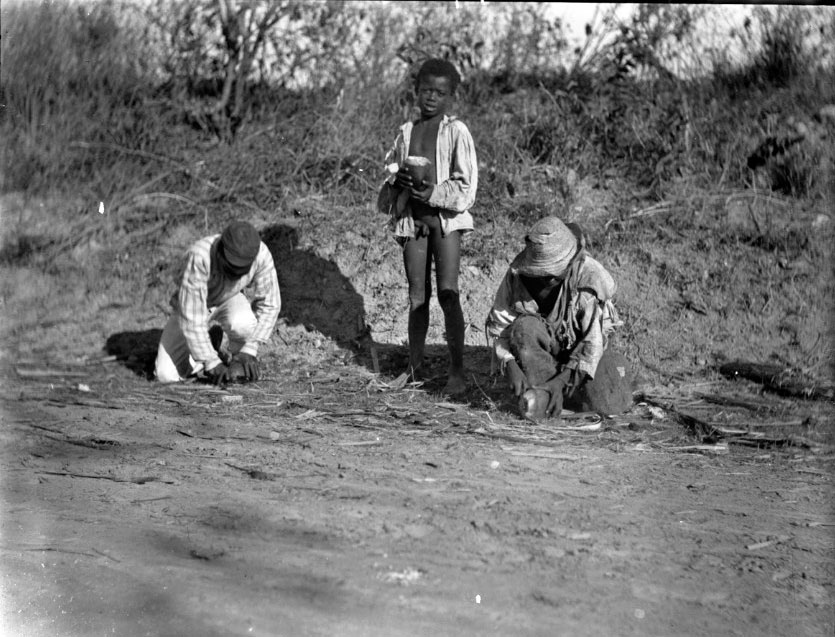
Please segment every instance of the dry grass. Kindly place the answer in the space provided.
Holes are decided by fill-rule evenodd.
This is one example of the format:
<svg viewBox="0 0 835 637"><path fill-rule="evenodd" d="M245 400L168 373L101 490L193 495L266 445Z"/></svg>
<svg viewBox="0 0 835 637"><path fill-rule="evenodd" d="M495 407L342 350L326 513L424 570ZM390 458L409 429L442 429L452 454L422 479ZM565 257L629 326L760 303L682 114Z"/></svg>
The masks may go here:
<svg viewBox="0 0 835 637"><path fill-rule="evenodd" d="M40 22L41 36L60 32L42 52L3 44L3 77L12 116L0 122L4 136L0 250L5 357L84 357L100 349L114 333L155 329L163 324L182 251L191 241L241 216L276 238L277 257L288 291L282 335L300 346L323 340L348 351L364 321L376 342L400 348L405 340L405 285L399 253L373 206L382 158L403 116L402 86L363 84L369 91L325 89L301 94L262 88L234 146L224 146L189 125L170 95L159 100L137 66L126 75L124 50L139 43L120 39L120 55L110 55L119 24L98 13L86 19L57 4L54 15ZM833 120L814 118L822 106L835 100L830 73L797 76L786 85L745 82L728 74L693 82L608 77L603 66L577 68L574 76L543 71L538 75L468 74L457 109L475 137L481 172L475 231L464 240L461 280L470 348L484 347L482 326L494 292L528 227L543 214L557 214L585 225L593 253L614 273L619 285L618 303L626 323L617 342L646 375L705 373L728 358L756 356L827 379L832 373L832 150ZM26 74L31 64L60 71L83 44L66 33L100 28L96 82L77 64L50 97L44 93L47 75ZM339 300L347 318L330 320L302 309L310 306L299 291L309 271L322 274L321 289ZM806 131L805 142L754 171L745 164L756 140ZM18 34L33 25L4 6L4 22ZM433 303L431 342L443 343L439 310Z"/></svg>

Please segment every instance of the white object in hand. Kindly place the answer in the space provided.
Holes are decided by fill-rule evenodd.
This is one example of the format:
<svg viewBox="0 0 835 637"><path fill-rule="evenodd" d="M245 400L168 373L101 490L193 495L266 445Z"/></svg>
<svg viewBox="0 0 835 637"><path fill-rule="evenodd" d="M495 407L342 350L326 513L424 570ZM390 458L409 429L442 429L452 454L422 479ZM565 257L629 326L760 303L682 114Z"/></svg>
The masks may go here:
<svg viewBox="0 0 835 637"><path fill-rule="evenodd" d="M405 161L406 164L410 166L428 166L432 163L428 158L421 156L408 156Z"/></svg>

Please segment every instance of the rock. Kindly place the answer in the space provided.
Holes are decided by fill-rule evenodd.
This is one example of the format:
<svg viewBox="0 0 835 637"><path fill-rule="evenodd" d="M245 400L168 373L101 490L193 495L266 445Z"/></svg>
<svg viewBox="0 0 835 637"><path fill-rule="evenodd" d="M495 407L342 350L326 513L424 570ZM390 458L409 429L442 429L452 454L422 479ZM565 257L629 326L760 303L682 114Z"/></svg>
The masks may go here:
<svg viewBox="0 0 835 637"><path fill-rule="evenodd" d="M731 230L735 231L744 236L757 237L763 235L766 231L777 232L785 231L791 218L790 209L785 202L772 198L753 194L749 196L736 196L728 199L725 205L726 221Z"/></svg>

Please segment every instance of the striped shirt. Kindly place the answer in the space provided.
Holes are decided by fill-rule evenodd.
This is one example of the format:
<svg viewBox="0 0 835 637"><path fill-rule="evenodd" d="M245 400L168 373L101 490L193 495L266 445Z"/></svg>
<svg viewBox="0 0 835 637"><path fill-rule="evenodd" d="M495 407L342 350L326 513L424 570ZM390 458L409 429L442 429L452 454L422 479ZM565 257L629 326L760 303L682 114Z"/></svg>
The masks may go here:
<svg viewBox="0 0 835 637"><path fill-rule="evenodd" d="M440 124L437 137L435 162L436 172L436 184L427 205L439 209L442 230L445 235L456 230L473 231L473 218L469 211L474 206L478 182L478 168L474 142L466 125L458 119L445 115ZM392 147L386 155L385 164L395 163L402 167L408 154L414 124L410 121L402 125ZM415 237L414 220L410 214L398 218L392 217L392 231L396 237ZM394 175L388 178L389 183L394 183Z"/></svg>
<svg viewBox="0 0 835 637"><path fill-rule="evenodd" d="M210 316L213 310L238 293L245 293L251 301L257 324L252 334L242 348L241 352L257 356L259 344L267 341L273 332L281 307L281 300L277 276L272 256L266 245L262 242L258 253L248 273L239 278L230 278L221 271L216 254L220 233L200 239L189 248L175 306L179 316L180 325L192 357L195 361L203 363L205 369L211 369L221 362L211 343L208 330Z"/></svg>

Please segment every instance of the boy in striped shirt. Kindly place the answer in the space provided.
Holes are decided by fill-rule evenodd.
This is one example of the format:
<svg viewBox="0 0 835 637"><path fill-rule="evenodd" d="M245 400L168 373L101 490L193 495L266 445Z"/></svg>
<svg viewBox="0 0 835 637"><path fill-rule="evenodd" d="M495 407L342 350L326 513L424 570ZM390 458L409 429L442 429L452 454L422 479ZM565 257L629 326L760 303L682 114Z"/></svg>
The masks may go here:
<svg viewBox="0 0 835 637"><path fill-rule="evenodd" d="M258 346L271 337L281 306L280 291L272 255L252 224L235 220L223 232L200 239L189 248L178 292L171 300L174 312L165 327L160 341L155 367L155 376L161 382L177 382L202 372L208 380L218 385L237 380L255 380L259 379ZM209 322L218 323L228 338L229 357L222 359L212 342L209 332Z"/></svg>

